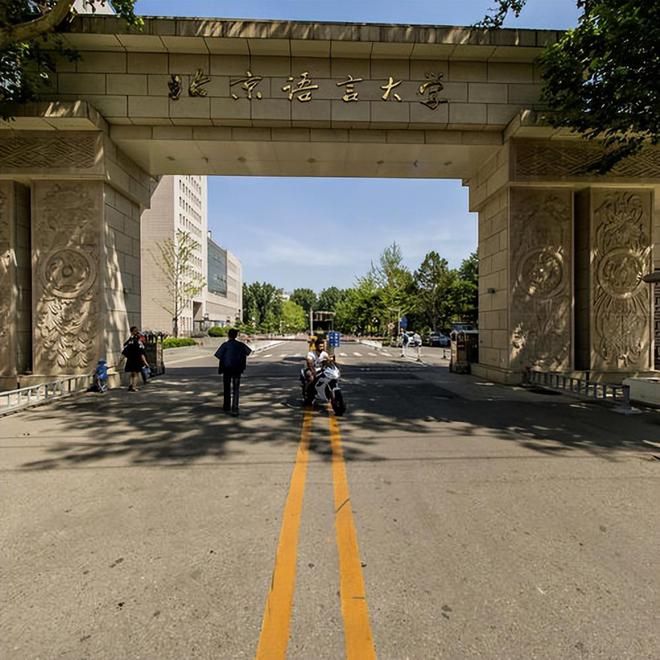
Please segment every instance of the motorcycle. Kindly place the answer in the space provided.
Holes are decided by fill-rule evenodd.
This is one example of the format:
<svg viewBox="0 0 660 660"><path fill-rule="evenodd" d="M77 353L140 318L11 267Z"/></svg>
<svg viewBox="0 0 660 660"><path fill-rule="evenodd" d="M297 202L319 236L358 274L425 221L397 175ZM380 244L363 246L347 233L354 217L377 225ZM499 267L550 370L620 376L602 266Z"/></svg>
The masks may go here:
<svg viewBox="0 0 660 660"><path fill-rule="evenodd" d="M300 376L303 402L307 405L312 405L315 403L325 404L330 403L335 415L340 416L344 414L346 410L346 405L338 382L340 377L340 371L337 365L333 363L328 363L317 373L313 382L308 382L305 376L306 368L302 368Z"/></svg>

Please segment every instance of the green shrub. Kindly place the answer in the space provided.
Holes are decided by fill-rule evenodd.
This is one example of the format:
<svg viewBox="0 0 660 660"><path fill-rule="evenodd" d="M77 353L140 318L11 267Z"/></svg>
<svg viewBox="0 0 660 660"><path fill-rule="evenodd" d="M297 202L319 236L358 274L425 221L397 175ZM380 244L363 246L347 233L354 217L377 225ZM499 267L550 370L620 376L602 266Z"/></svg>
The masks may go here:
<svg viewBox="0 0 660 660"><path fill-rule="evenodd" d="M185 346L193 346L198 344L194 339L186 338L179 338L169 337L163 340L163 349L175 348Z"/></svg>
<svg viewBox="0 0 660 660"><path fill-rule="evenodd" d="M227 336L227 334L230 328L227 326L222 327L220 326L215 326L208 329L208 335L212 337L223 337Z"/></svg>

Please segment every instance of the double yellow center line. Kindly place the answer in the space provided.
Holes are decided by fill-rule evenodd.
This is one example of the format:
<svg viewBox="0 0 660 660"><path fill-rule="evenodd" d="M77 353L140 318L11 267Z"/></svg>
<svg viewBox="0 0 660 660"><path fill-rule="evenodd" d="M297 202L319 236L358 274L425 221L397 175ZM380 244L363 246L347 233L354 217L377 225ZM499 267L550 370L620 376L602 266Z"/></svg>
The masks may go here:
<svg viewBox="0 0 660 660"><path fill-rule="evenodd" d="M260 638L256 655L257 660L278 660L286 658L286 654L295 587L298 539L306 479L313 414L312 409L306 409L304 415L296 461L292 475L284 513L271 584L265 608ZM341 441L339 426L335 415L329 416L334 497L336 537L339 559L341 608L344 625L346 660L375 660L376 654L370 625L366 595Z"/></svg>

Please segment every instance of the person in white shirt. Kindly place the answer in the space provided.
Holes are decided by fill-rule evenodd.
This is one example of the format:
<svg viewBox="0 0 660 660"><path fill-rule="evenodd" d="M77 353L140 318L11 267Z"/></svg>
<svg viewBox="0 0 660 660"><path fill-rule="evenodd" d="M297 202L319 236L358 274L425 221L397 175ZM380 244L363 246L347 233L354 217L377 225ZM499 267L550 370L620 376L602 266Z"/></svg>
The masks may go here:
<svg viewBox="0 0 660 660"><path fill-rule="evenodd" d="M412 338L412 343L416 349L417 361L422 361L421 357L422 339L420 335L415 331Z"/></svg>
<svg viewBox="0 0 660 660"><path fill-rule="evenodd" d="M314 350L310 350L306 357L306 362L307 366L305 372L305 377L308 383L313 382L316 376L321 370L326 363L331 361L332 359L326 350L326 341L322 338L317 338L314 345L315 346Z"/></svg>

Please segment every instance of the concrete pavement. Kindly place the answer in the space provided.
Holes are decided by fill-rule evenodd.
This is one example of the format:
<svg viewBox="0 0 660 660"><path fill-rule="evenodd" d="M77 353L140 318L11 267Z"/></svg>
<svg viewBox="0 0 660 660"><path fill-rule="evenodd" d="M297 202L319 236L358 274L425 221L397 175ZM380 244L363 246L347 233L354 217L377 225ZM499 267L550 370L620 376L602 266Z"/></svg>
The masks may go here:
<svg viewBox="0 0 660 660"><path fill-rule="evenodd" d="M660 653L657 561L660 431L657 412L628 418L566 397L530 393L451 374L429 353L426 367L349 344L340 351L349 413L338 421L373 644L379 658L656 658ZM136 395L116 390L104 396L90 394L0 419L3 607L0 655L8 658L248 658L256 655L301 438L302 412L298 405L297 373L306 347L289 341L251 359L242 389L242 416L236 419L223 415L211 356L178 363ZM338 551L335 463L332 458L330 418L318 409L311 417L307 470L296 546L295 579L288 645L289 658L346 658L347 625L340 592L343 577Z"/></svg>

